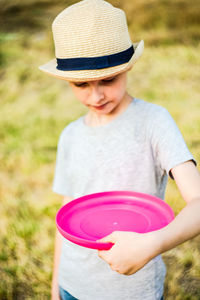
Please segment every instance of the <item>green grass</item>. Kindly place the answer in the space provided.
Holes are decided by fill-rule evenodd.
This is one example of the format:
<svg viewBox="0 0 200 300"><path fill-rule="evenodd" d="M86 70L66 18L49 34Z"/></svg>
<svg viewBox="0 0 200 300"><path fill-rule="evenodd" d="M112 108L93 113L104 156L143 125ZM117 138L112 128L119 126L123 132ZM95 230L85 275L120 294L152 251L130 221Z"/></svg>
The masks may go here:
<svg viewBox="0 0 200 300"><path fill-rule="evenodd" d="M86 112L85 108L75 99L66 82L49 77L38 70L38 66L51 59L54 55L51 32L36 26L32 32L22 27L19 31L5 27L0 34L1 47L0 52L0 197L0 223L1 227L0 244L0 300L35 299L49 299L51 281L55 226L55 214L61 203L60 198L52 193L51 188L55 164L57 141L61 130L70 122ZM199 82L200 46L192 34L187 38L193 41L184 43L185 35L177 24L173 30L169 30L170 21L166 15L165 23L158 26L160 21L154 17L149 32L145 30L150 19L140 20L142 14L138 14L137 38L145 37L146 48L142 57L129 74L128 89L133 96L165 106L169 110L179 127L192 153L199 164L200 143L199 139L200 125L200 120L199 116L200 106L199 98L200 90ZM199 236L168 252L164 256L168 269L165 291L166 299L172 300L200 299L200 283ZM185 204L171 179L167 188L166 198L176 214L183 208ZM44 28L49 22L48 16L54 15L66 5L60 0L55 12L50 5L52 1L43 1L43 10L47 5L49 14L46 14ZM135 10L141 11L145 6L151 12L155 7L156 1L149 1L149 8L146 1L136 2ZM133 8L128 6L130 2L125 1L124 3L130 18ZM191 13L191 6L187 13L181 14L184 20L188 19ZM166 1L161 1L160 10L165 14ZM196 23L194 17L194 22L187 28L187 32L192 31ZM173 10L173 3L169 1L169 11ZM134 25L130 22L130 28L134 30ZM159 36L163 38L159 44ZM12 14L9 9L9 19ZM22 11L19 16L24 16Z"/></svg>

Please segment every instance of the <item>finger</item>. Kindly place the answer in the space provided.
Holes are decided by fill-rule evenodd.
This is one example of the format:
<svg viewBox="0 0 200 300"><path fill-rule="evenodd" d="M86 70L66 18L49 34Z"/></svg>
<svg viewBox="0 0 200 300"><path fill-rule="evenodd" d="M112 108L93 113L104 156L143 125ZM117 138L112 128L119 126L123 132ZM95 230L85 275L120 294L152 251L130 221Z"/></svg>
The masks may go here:
<svg viewBox="0 0 200 300"><path fill-rule="evenodd" d="M106 252L102 250L98 250L98 256L103 259L104 255L104 252Z"/></svg>
<svg viewBox="0 0 200 300"><path fill-rule="evenodd" d="M107 249L106 251L102 250L100 251L98 251L98 256L102 259L109 264L111 263L110 257L110 253L108 253Z"/></svg>
<svg viewBox="0 0 200 300"><path fill-rule="evenodd" d="M108 257L108 251L106 250L98 250L98 256L103 259L106 260Z"/></svg>
<svg viewBox="0 0 200 300"><path fill-rule="evenodd" d="M104 237L99 240L96 241L98 242L105 243L110 242L115 243L115 236L113 231L112 233Z"/></svg>

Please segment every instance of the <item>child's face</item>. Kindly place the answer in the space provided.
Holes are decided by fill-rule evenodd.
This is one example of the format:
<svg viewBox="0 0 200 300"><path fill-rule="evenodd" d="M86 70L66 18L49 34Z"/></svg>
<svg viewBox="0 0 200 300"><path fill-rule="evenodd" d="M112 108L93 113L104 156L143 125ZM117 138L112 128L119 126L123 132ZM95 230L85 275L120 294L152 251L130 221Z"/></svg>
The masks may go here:
<svg viewBox="0 0 200 300"><path fill-rule="evenodd" d="M71 86L74 93L80 102L89 108L89 110L98 114L111 114L117 106L121 103L125 96L126 92L127 72L124 72L117 75L108 77L101 80L90 81L82 82L70 82L70 86Z"/></svg>

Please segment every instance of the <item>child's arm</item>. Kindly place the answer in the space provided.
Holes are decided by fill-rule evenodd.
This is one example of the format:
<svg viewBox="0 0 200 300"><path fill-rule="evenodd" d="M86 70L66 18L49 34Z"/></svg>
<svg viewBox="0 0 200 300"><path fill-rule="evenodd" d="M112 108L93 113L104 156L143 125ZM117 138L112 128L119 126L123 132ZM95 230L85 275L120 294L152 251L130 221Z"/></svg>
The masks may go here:
<svg viewBox="0 0 200 300"><path fill-rule="evenodd" d="M187 204L170 224L160 230L144 234L140 234L129 232L115 232L101 240L104 242L112 242L116 244L108 251L99 251L99 256L110 264L111 268L117 272L129 275L134 273L141 268L153 258L158 255L177 246L178 245L196 236L200 233L200 175L194 164L190 161L187 162L175 167L171 170L178 187L183 197Z"/></svg>
<svg viewBox="0 0 200 300"><path fill-rule="evenodd" d="M56 232L55 242L54 255L53 273L52 283L51 298L51 300L60 300L59 294L58 279L58 272L60 257L61 252L62 240L61 236L57 230ZM63 200L63 205L71 201L72 199L71 197L65 196Z"/></svg>

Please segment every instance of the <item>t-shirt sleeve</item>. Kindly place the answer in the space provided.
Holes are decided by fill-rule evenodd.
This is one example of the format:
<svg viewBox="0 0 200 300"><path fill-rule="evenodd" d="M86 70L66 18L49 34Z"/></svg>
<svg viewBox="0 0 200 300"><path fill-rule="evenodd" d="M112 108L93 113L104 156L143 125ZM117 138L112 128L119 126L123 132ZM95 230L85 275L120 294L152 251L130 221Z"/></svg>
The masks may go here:
<svg viewBox="0 0 200 300"><path fill-rule="evenodd" d="M61 134L58 143L56 161L55 173L54 175L53 186L52 188L55 193L65 196L71 196L71 193L68 186L68 179L67 181L68 175L67 156L67 147L69 143L67 140L65 132L67 130L64 130Z"/></svg>
<svg viewBox="0 0 200 300"><path fill-rule="evenodd" d="M196 166L196 162L189 150L186 144L180 131L175 122L169 113L165 108L160 108L152 122L152 126L150 126L152 131L152 144L156 158L162 169L166 171L170 176L173 180L173 177L170 171L173 167L190 160L192 160Z"/></svg>

